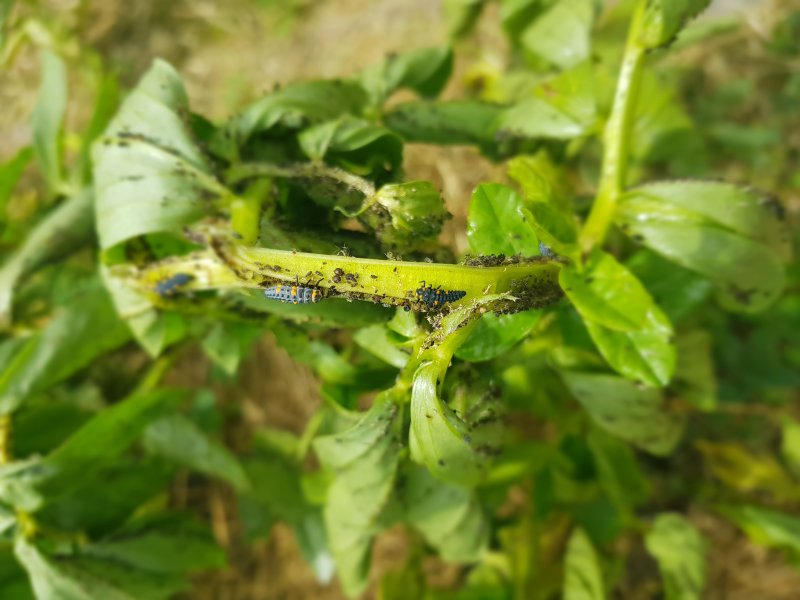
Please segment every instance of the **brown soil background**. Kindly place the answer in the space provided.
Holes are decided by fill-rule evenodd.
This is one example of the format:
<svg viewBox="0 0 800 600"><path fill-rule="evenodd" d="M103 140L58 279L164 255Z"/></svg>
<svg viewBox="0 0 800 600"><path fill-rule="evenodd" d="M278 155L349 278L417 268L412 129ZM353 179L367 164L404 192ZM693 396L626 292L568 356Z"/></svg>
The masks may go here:
<svg viewBox="0 0 800 600"><path fill-rule="evenodd" d="M348 75L383 58L388 53L443 43L446 34L439 2L428 0L332 0L192 1L50 0L25 4L21 10L65 32L77 55L78 46L93 47L120 75L123 85L132 85L156 56L170 61L184 77L194 111L219 120L275 85L300 79ZM229 550L230 566L225 571L200 577L186 598L205 600L291 600L343 598L335 581L329 586L318 585L299 553L291 532L279 524L268 541L249 546L243 544L232 495L225 487L187 476L175 484L173 503L194 508L210 520L216 537ZM237 384L214 385L223 407L238 415L231 423L227 437L231 447L238 448L254 429L266 425L300 432L319 403L317 384L309 369L297 364L267 336L256 346L241 371ZM786 565L779 554L751 544L738 530L710 514L697 511L690 516L710 540L707 600L795 600L800 597L800 574ZM471 189L480 181L504 179L503 171L468 148L438 148L410 145L406 151L406 171L409 178L430 179L440 187L455 218L449 222L443 239L461 253L465 248L464 216ZM0 160L5 160L30 140L29 116L37 94L39 72L38 53L28 45L17 54L8 69L0 74ZM394 529L380 537L374 552L373 583L365 597L373 598L380 573L401 566L405 555L404 533ZM478 54L493 60L503 55L503 39L492 26L480 30L477 43L464 48L456 70L461 73ZM71 75L68 129L79 131L86 118L91 97L80 75ZM210 367L199 354L183 360L171 377L171 383L204 386L210 378ZM659 598L653 572L625 586L623 600ZM446 584L458 578L458 571L435 561L427 565L430 579ZM448 94L457 94L458 76Z"/></svg>

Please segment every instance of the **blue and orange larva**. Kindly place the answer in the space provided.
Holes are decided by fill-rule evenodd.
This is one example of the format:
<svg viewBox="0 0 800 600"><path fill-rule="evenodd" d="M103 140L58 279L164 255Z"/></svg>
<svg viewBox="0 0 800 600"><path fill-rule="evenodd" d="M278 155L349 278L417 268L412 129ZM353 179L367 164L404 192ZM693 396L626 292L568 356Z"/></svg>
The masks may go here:
<svg viewBox="0 0 800 600"><path fill-rule="evenodd" d="M313 286L301 286L297 284L292 285L281 284L265 288L264 293L265 297L283 302L290 302L294 304L305 304L318 302L324 298L323 292L320 288Z"/></svg>
<svg viewBox="0 0 800 600"><path fill-rule="evenodd" d="M435 308L443 306L444 304L454 302L466 296L466 291L451 291L442 289L441 286L434 288L430 285L426 285L426 281L421 281L422 286L416 290L415 294L417 302L422 302L430 307Z"/></svg>
<svg viewBox="0 0 800 600"><path fill-rule="evenodd" d="M156 293L163 298L170 298L175 296L180 290L180 288L186 285L195 278L191 275L186 273L178 273L170 277L157 283L154 288Z"/></svg>

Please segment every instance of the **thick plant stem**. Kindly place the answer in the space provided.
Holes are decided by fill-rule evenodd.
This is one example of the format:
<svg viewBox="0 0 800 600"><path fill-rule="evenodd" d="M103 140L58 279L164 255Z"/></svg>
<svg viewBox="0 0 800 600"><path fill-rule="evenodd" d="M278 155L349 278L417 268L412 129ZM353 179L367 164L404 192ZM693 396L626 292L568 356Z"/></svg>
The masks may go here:
<svg viewBox="0 0 800 600"><path fill-rule="evenodd" d="M627 166L632 122L635 110L645 49L640 40L645 4L645 0L639 0L634 10L627 40L613 104L611 114L604 131L604 153L598 192L590 213L581 233L580 244L582 252L586 254L596 245L601 244L612 220L618 200L626 185Z"/></svg>

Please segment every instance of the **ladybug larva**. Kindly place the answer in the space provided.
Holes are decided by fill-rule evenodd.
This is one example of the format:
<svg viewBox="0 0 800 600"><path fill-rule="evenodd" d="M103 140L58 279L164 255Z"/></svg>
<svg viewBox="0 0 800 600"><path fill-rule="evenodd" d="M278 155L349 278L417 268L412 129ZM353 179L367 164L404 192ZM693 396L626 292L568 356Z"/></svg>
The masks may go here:
<svg viewBox="0 0 800 600"><path fill-rule="evenodd" d="M156 293L163 298L173 298L180 290L180 288L186 285L195 278L191 275L186 273L178 273L170 277L157 283L154 288Z"/></svg>
<svg viewBox="0 0 800 600"><path fill-rule="evenodd" d="M320 288L313 286L304 286L296 285L279 284L264 289L264 296L269 299L273 299L283 302L289 302L295 304L305 304L318 302L324 297L323 292Z"/></svg>
<svg viewBox="0 0 800 600"><path fill-rule="evenodd" d="M437 308L442 306L447 303L452 303L466 296L466 291L448 290L441 289L441 286L434 288L430 285L426 285L426 281L421 281L422 286L416 290L415 294L417 302L421 302L433 308Z"/></svg>

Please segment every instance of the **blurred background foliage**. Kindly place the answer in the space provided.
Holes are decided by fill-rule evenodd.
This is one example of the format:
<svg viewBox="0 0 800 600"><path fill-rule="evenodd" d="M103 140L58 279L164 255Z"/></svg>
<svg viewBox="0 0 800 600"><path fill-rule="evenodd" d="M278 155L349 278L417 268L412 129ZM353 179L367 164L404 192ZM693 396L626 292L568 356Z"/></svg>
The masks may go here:
<svg viewBox="0 0 800 600"><path fill-rule="evenodd" d="M389 99L383 121L407 140L394 168L407 179L434 181L454 219L445 222L438 242L457 256L476 249L469 236L471 190L482 181L531 183L498 160L546 148L559 172L550 182L585 213L598 175L600 117L608 114L631 3L567 2L565 12L546 2L294 0L149 2L0 0L0 309L4 330L0 351L0 406L4 415L15 410L11 446L3 448L0 568L2 598L31 598L25 570L38 575L37 597L83 597L70 581L92 581L102 593L143 599L181 593L190 598L340 598L325 540L321 503L329 482L308 451L322 421L320 406L364 407L363 391L384 388L395 373L385 366L402 355L368 359L376 338L409 339L418 334L408 322L348 333L271 318L268 335L250 324L221 322L196 345L168 351L154 362L135 344L98 282L93 223L83 218L92 178L89 150L125 96L159 56L179 71L194 112L219 123L278 86L299 80L351 76L390 55L454 41L454 72L435 107L405 91ZM706 585L705 598L796 598L799 515L800 271L790 262L783 296L759 314L726 313L717 308L709 278L666 266L663 259L616 232L606 244L636 274L679 330L678 375L665 390L670 413L686 420L686 432L676 451L664 457L642 452L588 423L574 396L591 411L592 397L581 398L581 381L562 379L554 369L601 364L576 313L565 305L520 324L528 337L500 341L509 362L456 363L446 393L466 407L502 392L511 440L476 499L453 490L446 502L466 522L490 518L490 549L469 569L455 562L476 556L445 540L454 526L424 502L431 477L418 466L403 472L408 502L420 509L376 538L367 594L374 597L491 598L602 597L604 585L619 599L682 598ZM653 68L645 71L631 150L630 180L713 178L750 186L781 199L769 205L791 224L796 252L800 185L800 5L790 0L716 4L666 49L653 51ZM167 316L157 334L165 346L198 326ZM574 118L545 127L527 113L543 103ZM514 104L490 136L481 124L498 116L479 102ZM325 467L345 469L323 436L313 444ZM13 542L13 528L38 527L47 543ZM456 355L468 362L486 351L466 345ZM574 68L591 59L592 83ZM36 514L35 525L12 513L9 507ZM154 389L162 376L170 389ZM163 255L175 252L167 238Z"/></svg>

